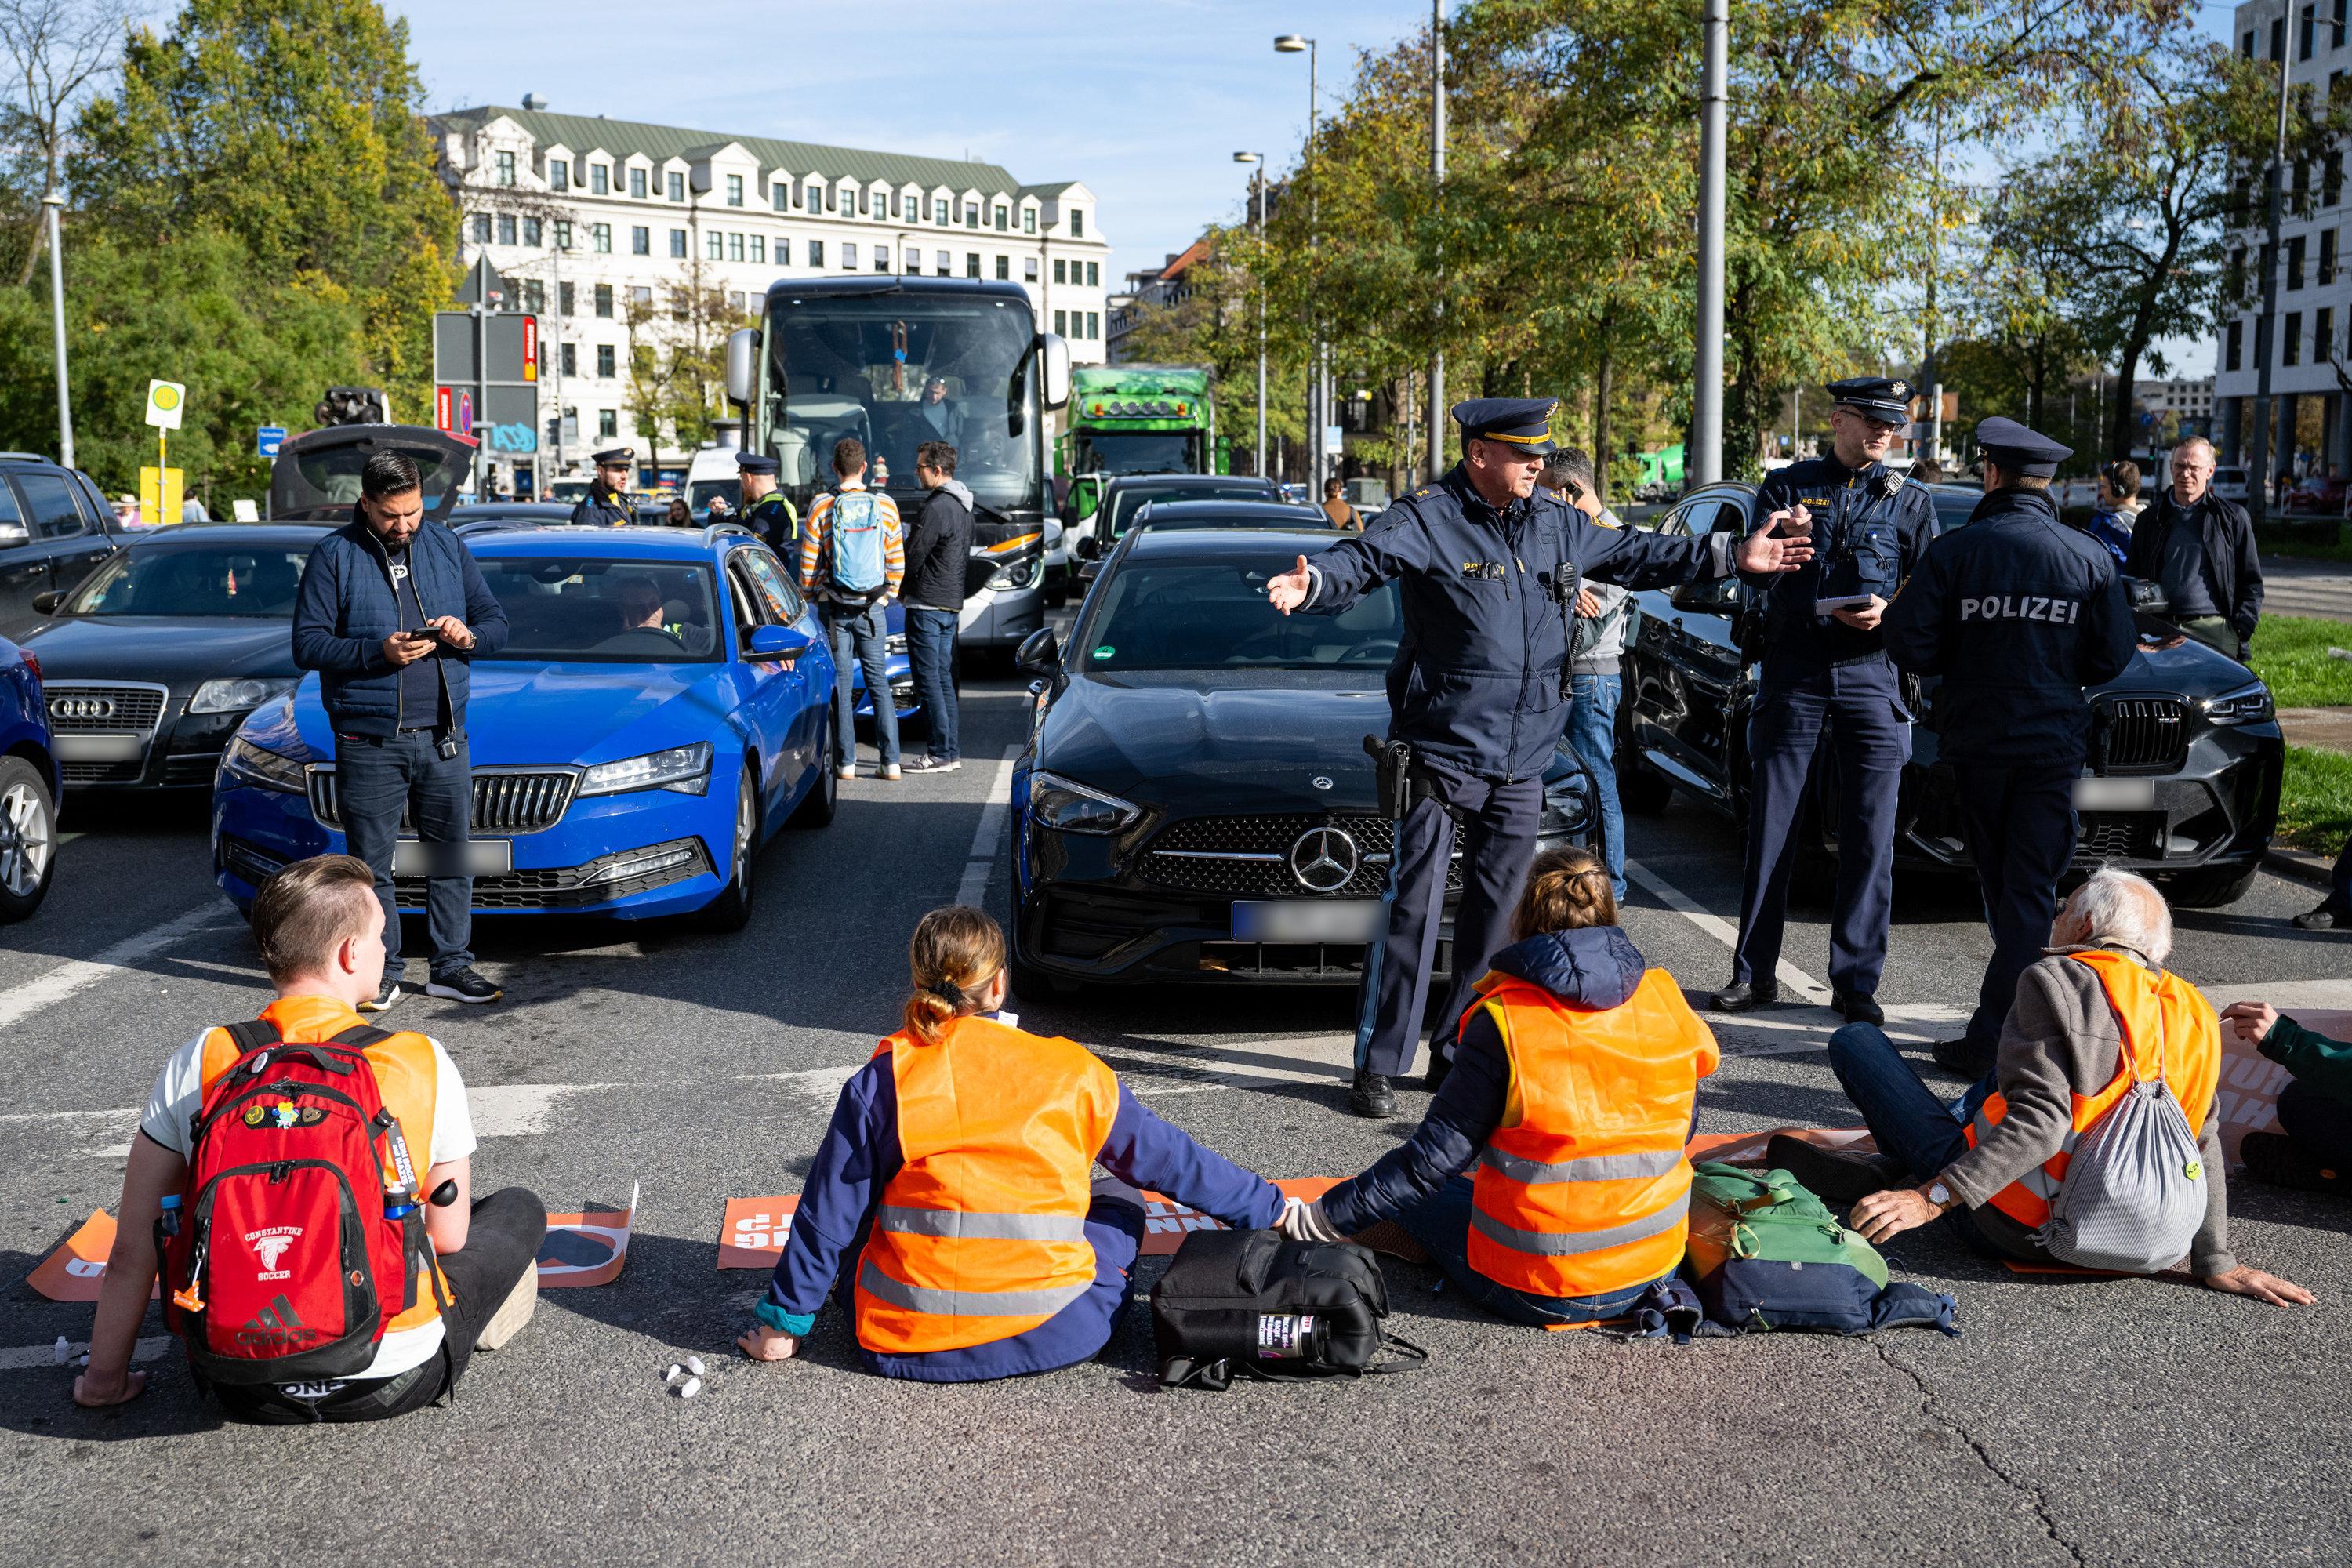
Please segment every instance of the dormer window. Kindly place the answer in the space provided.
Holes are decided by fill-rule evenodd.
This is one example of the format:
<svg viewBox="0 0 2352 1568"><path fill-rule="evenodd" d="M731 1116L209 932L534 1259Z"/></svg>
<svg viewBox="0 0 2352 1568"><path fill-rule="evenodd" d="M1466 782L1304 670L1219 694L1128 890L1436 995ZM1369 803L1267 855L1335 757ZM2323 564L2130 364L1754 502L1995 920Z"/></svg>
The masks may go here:
<svg viewBox="0 0 2352 1568"><path fill-rule="evenodd" d="M647 171L641 167L634 167L628 170L629 195L635 199L645 200L648 194Z"/></svg>
<svg viewBox="0 0 2352 1568"><path fill-rule="evenodd" d="M610 173L608 165L602 163L591 163L590 168L590 190L593 195L607 195L610 191Z"/></svg>
<svg viewBox="0 0 2352 1568"><path fill-rule="evenodd" d="M1023 232L1034 235L1037 231L1037 210L1033 205L1023 208Z"/></svg>
<svg viewBox="0 0 2352 1568"><path fill-rule="evenodd" d="M1074 238L1084 238L1084 216L1083 210L1073 207L1070 213L1070 236Z"/></svg>
<svg viewBox="0 0 2352 1568"><path fill-rule="evenodd" d="M740 207L744 205L744 177L739 174L731 174L726 176L726 205L732 207Z"/></svg>
<svg viewBox="0 0 2352 1568"><path fill-rule="evenodd" d="M683 172L672 171L667 174L667 198L673 203L683 204L686 200L686 178Z"/></svg>
<svg viewBox="0 0 2352 1568"><path fill-rule="evenodd" d="M571 168L568 160L557 159L551 161L548 167L550 189L555 192L564 192L569 190L571 185Z"/></svg>
<svg viewBox="0 0 2352 1568"><path fill-rule="evenodd" d="M504 150L495 153L495 177L497 184L503 187L513 187L516 183L516 153L509 150Z"/></svg>

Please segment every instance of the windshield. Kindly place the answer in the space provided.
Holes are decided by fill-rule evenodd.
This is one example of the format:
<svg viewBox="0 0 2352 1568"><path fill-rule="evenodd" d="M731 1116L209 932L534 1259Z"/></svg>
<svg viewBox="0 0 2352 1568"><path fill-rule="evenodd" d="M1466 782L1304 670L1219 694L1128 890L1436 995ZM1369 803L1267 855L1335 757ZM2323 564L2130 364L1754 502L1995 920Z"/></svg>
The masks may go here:
<svg viewBox="0 0 2352 1568"><path fill-rule="evenodd" d="M854 437L867 449L870 484L876 458L887 465L887 489L901 495L901 510L910 514L920 492L915 477L917 449L926 441L945 441L959 449L955 476L982 503L1002 510L1041 507L1037 391L1031 371L1034 330L1025 303L992 295L950 296L883 293L871 297L793 297L786 290L777 295L770 320L768 451L780 460L780 486L803 517L816 495L835 483L831 459L837 441Z"/></svg>
<svg viewBox="0 0 2352 1568"><path fill-rule="evenodd" d="M190 544L131 551L116 556L81 585L66 604L64 614L76 616L257 616L289 619L309 549Z"/></svg>
<svg viewBox="0 0 2352 1568"><path fill-rule="evenodd" d="M1131 527L1139 511L1146 505L1158 500L1204 500L1235 498L1268 501L1277 499L1262 481L1249 480L1225 485L1121 485L1112 497L1108 525L1112 537L1123 533Z"/></svg>
<svg viewBox="0 0 2352 1568"><path fill-rule="evenodd" d="M472 656L500 661L560 661L628 664L716 663L719 658L712 572L706 565L573 558L535 557L478 561L486 581L506 613L510 630L508 645L497 654Z"/></svg>
<svg viewBox="0 0 2352 1568"><path fill-rule="evenodd" d="M1398 652L1402 624L1398 587L1391 582L1337 616L1278 615L1266 604L1267 580L1284 563L1169 562L1129 563L1099 585L1100 607L1088 617L1074 668L1094 673L1186 668L1386 667Z"/></svg>
<svg viewBox="0 0 2352 1568"><path fill-rule="evenodd" d="M1205 435L1199 431L1131 432L1078 431L1072 434L1072 471L1119 474L1201 472L1205 468Z"/></svg>
<svg viewBox="0 0 2352 1568"><path fill-rule="evenodd" d="M355 505L361 495L362 469L379 449L397 449L414 460L420 473L425 513L434 514L453 485L462 484L467 477L467 464L450 461L450 451L423 443L342 443L284 454L273 464L271 477L273 515L288 516Z"/></svg>
<svg viewBox="0 0 2352 1568"><path fill-rule="evenodd" d="M732 479L696 480L689 486L687 498L691 510L698 515L705 511L712 499L724 499L731 510L736 507L740 492L740 482Z"/></svg>

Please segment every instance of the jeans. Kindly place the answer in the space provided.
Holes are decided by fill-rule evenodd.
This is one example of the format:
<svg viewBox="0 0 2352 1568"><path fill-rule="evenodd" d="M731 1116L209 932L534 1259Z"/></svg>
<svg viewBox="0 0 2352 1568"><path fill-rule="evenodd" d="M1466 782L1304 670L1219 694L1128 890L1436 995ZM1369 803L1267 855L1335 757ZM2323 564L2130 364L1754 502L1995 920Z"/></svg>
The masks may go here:
<svg viewBox="0 0 2352 1568"><path fill-rule="evenodd" d="M411 1371L388 1379L354 1381L313 1404L288 1398L271 1385L215 1387L229 1416L264 1425L378 1420L402 1415L434 1403L464 1375L477 1340L528 1270L533 1268L547 1230L546 1211L537 1194L517 1186L473 1202L466 1247L438 1258L452 1299L444 1317L444 1351Z"/></svg>
<svg viewBox="0 0 2352 1568"><path fill-rule="evenodd" d="M1559 1298L1533 1295L1498 1283L1479 1273L1467 1260L1467 1239L1474 1206L1474 1182L1468 1175L1457 1175L1413 1207L1398 1215L1397 1223L1424 1247L1451 1281L1479 1307L1508 1322L1536 1327L1599 1321L1622 1316L1647 1292L1654 1279L1598 1295Z"/></svg>
<svg viewBox="0 0 2352 1568"><path fill-rule="evenodd" d="M1947 1102L1937 1098L1879 1027L1864 1022L1843 1026L1832 1036L1828 1047L1829 1063L1848 1097L1859 1110L1881 1152L1900 1162L1916 1181L1925 1183L1959 1158L1968 1147L1964 1129L1995 1089L1990 1074L1957 1100Z"/></svg>
<svg viewBox="0 0 2352 1568"><path fill-rule="evenodd" d="M886 766L899 763L897 714L887 669L887 610L880 602L859 611L828 605L821 614L836 667L835 710L845 763L855 762L855 700L849 669L853 658L862 666L866 691L872 696L879 761Z"/></svg>
<svg viewBox="0 0 2352 1568"><path fill-rule="evenodd" d="M472 882L463 858L469 835L470 780L468 743L460 734L454 757L440 757L434 732L404 730L391 737L336 736L336 772L349 852L370 866L384 916L385 979L397 981L403 973L402 936L392 869L404 808L422 844L450 847L430 868L426 882L428 931L432 948L430 973L437 980L471 967L475 957L469 950Z"/></svg>
<svg viewBox="0 0 2352 1568"><path fill-rule="evenodd" d="M1571 700L1565 731L1569 742L1594 776L1598 792L1603 837L1602 855L1616 899L1622 901L1626 895L1624 826L1613 762L1616 717L1622 689L1620 676L1576 673L1571 676Z"/></svg>
<svg viewBox="0 0 2352 1568"><path fill-rule="evenodd" d="M955 668L959 613L909 605L904 609L907 643L917 694L929 726L929 755L937 762L960 759L960 713Z"/></svg>
<svg viewBox="0 0 2352 1568"><path fill-rule="evenodd" d="M1955 763L1958 810L1994 944L1966 1035L1971 1043L1989 1047L1996 1043L2011 1007L2021 973L2042 956L2057 910L2056 884L2071 865L2079 829L2072 795L2080 767L2080 757L2044 764Z"/></svg>

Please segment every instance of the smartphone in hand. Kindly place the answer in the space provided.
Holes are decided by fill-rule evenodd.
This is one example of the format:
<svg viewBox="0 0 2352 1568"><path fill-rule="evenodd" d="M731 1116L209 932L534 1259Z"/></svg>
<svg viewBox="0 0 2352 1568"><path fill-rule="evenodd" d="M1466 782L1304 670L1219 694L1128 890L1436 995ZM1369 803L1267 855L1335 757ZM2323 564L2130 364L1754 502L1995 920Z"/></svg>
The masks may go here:
<svg viewBox="0 0 2352 1568"><path fill-rule="evenodd" d="M445 640L442 633L436 626L428 626L405 631L402 635L407 638L425 640L439 644Z"/></svg>

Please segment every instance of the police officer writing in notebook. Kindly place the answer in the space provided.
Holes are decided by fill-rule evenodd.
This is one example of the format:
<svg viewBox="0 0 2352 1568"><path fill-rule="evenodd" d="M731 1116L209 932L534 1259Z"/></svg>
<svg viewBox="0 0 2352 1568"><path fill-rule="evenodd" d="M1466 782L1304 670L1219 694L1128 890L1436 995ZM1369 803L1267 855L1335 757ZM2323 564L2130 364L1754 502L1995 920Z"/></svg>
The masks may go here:
<svg viewBox="0 0 2352 1568"><path fill-rule="evenodd" d="M1409 805L1396 827L1384 934L1371 944L1363 978L1349 1110L1372 1118L1394 1113L1391 1079L1405 1072L1416 1050L1457 832L1463 847L1463 889L1454 924L1451 991L1437 1022L1427 1087L1434 1088L1447 1068L1444 1048L1504 935L1537 841L1543 773L1563 731L1570 635L1582 576L1636 588L1660 587L1742 571L1770 574L1801 566L1812 553L1809 541L1759 531L1736 543L1727 534L1689 539L1597 527L1537 486L1557 399L1480 399L1454 405L1465 456L1440 479L1391 506L1370 529L1269 580L1269 603L1280 612L1340 613L1389 580L1399 580L1405 629L1387 677L1391 742L1409 747Z"/></svg>
<svg viewBox="0 0 2352 1568"><path fill-rule="evenodd" d="M1763 640L1760 681L1748 731L1752 768L1739 933L1730 985L1712 999L1717 1009L1735 1012L1774 1002L1790 875L1801 846L1794 829L1804 816L1811 768L1830 732L1834 730L1838 857L1829 968L1835 1008L1850 1021L1884 1022L1874 994L1885 964L1891 910L1893 842L1901 775L1910 751L1907 710L1878 628L1888 602L1934 538L1937 526L1927 491L1887 468L1883 460L1908 417L1906 382L1868 375L1832 383L1832 455L1800 461L1766 477L1755 505L1753 527L1785 535L1811 536L1816 554L1809 567L1755 583L1762 591Z"/></svg>
<svg viewBox="0 0 2352 1568"><path fill-rule="evenodd" d="M2112 557L2092 536L2063 523L2048 492L2052 477L2072 450L2006 417L1992 417L1977 426L1986 493L1965 526L1935 541L1889 606L1883 623L1887 651L1903 668L1941 678L1929 714L1940 757L1953 767L1958 808L1995 947L1965 1037L1936 1045L1937 1063L1973 1080L1990 1072L2021 975L2050 942L2058 881L2073 859L2077 832L2073 792L2086 758L2092 719L2083 689L2121 675L2136 648L2135 623Z"/></svg>
<svg viewBox="0 0 2352 1568"><path fill-rule="evenodd" d="M593 454L595 470L587 494L576 506L569 521L572 525L622 526L635 522L635 515L626 499L626 490L634 468L634 448L616 447Z"/></svg>

